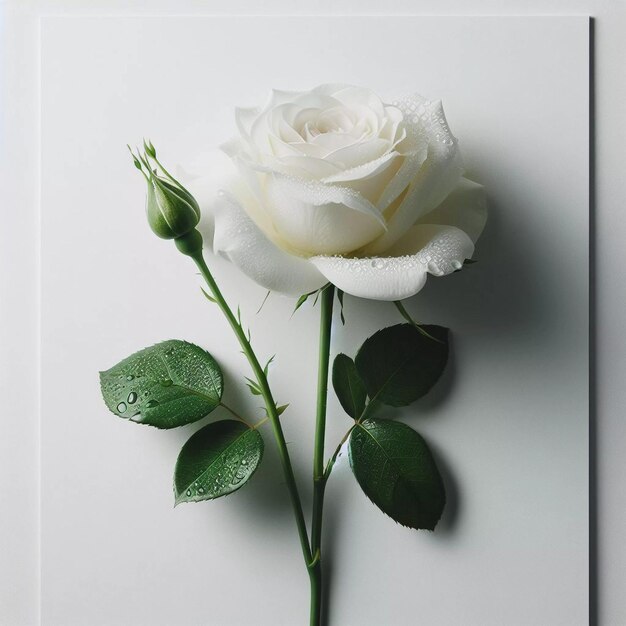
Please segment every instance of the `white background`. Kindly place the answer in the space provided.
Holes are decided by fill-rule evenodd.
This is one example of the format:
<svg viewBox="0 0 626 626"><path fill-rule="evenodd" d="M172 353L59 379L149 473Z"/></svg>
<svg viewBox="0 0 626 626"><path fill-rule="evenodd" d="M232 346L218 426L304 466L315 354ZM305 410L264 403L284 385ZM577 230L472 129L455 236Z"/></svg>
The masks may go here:
<svg viewBox="0 0 626 626"><path fill-rule="evenodd" d="M228 371L229 399L248 414L258 402L237 400L244 362L217 309L206 304L189 263L147 230L143 210L144 186L124 151L126 138L151 133L163 154L187 156L225 141L234 130L232 105L265 99L269 85L300 90L327 80L367 84L391 100L414 88L444 98L451 126L461 138L467 169L489 189L492 219L479 247L479 265L471 271L432 282L410 305L421 319L451 326L456 336L453 364L433 397L404 413L437 450L451 500L438 533L410 533L373 510L348 473L337 472L328 490L328 555L333 559L330 622L344 626L409 625L418 613L427 624L584 624L587 612L587 462L588 20L584 18L255 18L46 18L41 26L42 252L42 620L48 625L241 625L247 623L288 626L306 622L307 581L285 495L270 452L252 486L212 505L181 507L172 513L171 474L176 452L191 430L162 433L113 419L101 403L96 372L138 348L174 336L207 346ZM317 312L307 306L290 321L293 303L277 296L256 316L265 291L213 258L217 278L231 301L240 303L260 356L276 355L271 378L278 400L292 403L283 420L300 478L309 475L316 371ZM335 347L350 353L378 328L401 321L393 305L346 299L348 327L335 326ZM337 443L349 425L335 401L330 402L328 440ZM272 595L273 584L288 588L288 594Z"/></svg>
<svg viewBox="0 0 626 626"><path fill-rule="evenodd" d="M8 480L6 484L8 497L20 505L14 520L8 528L7 532L3 536L10 539L7 543L7 550L10 549L13 555L20 555L20 559L11 559L7 562L11 565L7 572L7 581L11 581L12 585L3 585L5 589L8 589L14 592L11 599L11 603L8 607L9 623L33 623L36 603L33 600L34 596L28 594L32 594L37 590L32 585L34 570L34 566L36 559L36 544L34 540L37 530L32 521L34 512L36 508L36 490L27 487L28 483L24 477L35 463L36 455L32 455L34 451L32 445L34 433L36 432L34 422L29 423L26 418L30 415L32 416L32 399L30 406L28 398L32 398L36 396L32 392L29 394L27 389L23 390L27 393L15 394L15 381L16 369L22 367L26 368L28 361L26 356L28 353L27 349L29 340L26 335L20 347L20 351L16 353L16 358L13 359L11 372L13 380L12 389L13 393L9 395L9 398L22 400L15 407L14 414L18 416L18 411L22 411L23 420L19 426L12 422L12 428L14 433L23 435L20 444L21 447L12 444L12 450L13 458L20 458L20 464L14 463L11 476L16 478ZM619 598L614 598L610 592L612 581L617 586L619 581L615 574L611 576L618 569L612 570L611 563L618 564L618 553L611 550L607 549L602 552L603 558L600 563L605 563L606 571L609 575L605 578L606 584L601 587L604 591L600 605L606 623L618 624L622 623L622 617L619 612L620 610ZM608 167L599 168L599 189L604 191L599 191L598 196L598 201L599 215L607 218L612 206L610 202L611 195L607 198L607 192L608 186L602 184L603 176L607 176ZM603 441L611 441L611 435L613 441L617 441L617 435L606 430L610 423L607 421L610 416L610 411L603 412L601 409L599 413L600 419L600 436ZM19 289L23 289L21 296L21 303L29 295L29 290L24 290L23 283L19 279L20 273L7 274L8 287L13 286L15 297L19 294ZM600 385L599 389L602 393L605 384L610 383L610 376L606 366L603 371L601 360L600 365ZM610 254L612 238L607 238L603 241L606 241L606 245L600 245L599 248L602 253L600 257L600 264L602 264L602 259L607 258L605 255ZM24 125L22 137L24 146L32 145L28 142L32 141L33 135L28 135L35 130ZM603 506L603 511L606 511L606 520L609 521L610 506L618 506L607 498L600 501ZM605 316L605 321L610 322L609 308L605 309L600 308L600 316ZM619 349L619 343L615 340L620 338L616 334L612 339L611 347L614 351ZM24 324L23 328L28 328L29 319L21 312L21 323ZM615 106L615 100L605 100L604 104L609 112L612 106ZM29 259L27 254L22 253L24 264L23 268L28 269L28 263L33 261ZM12 325L12 334L17 334L15 329L19 328L15 318L9 321ZM25 195L21 198L28 198L28 191L30 187L25 179L26 184L24 188ZM24 152L18 152L15 153L13 164L21 154L23 159ZM600 142L599 159L600 163L602 160L602 150L603 144ZM22 115L28 118L29 109L26 108L22 110ZM609 398L601 393L600 400L605 398L604 403L608 402ZM146 501L152 492L151 490L146 490ZM25 39L25 50L29 50L28 46L29 40ZM23 361L17 360L17 355L24 355ZM25 88L22 81L22 88L26 90L26 97L28 94L28 84ZM22 56L22 62L26 62L29 58L26 56ZM607 140L606 146L608 150L612 144ZM603 242L601 230L599 238L599 243ZM611 447L607 445L606 450L610 455ZM21 534L16 535L15 529L20 529ZM600 409L606 408L606 404L600 404ZM602 204L602 197L606 198L606 204ZM609 359L611 352L607 352L605 357ZM607 70L611 69L609 63L606 62ZM21 219L28 220L27 216L23 215ZM616 306L615 314L619 314L619 310ZM602 213L602 206L605 206L605 213ZM454 394L458 393L457 387L455 386ZM601 113L601 120L607 120L607 117L602 117ZM615 360L613 362L616 366L619 362ZM602 220L600 220L598 225L602 226ZM7 244L6 251L11 250ZM120 441L124 438L121 437L115 441ZM616 355L620 353L615 352L611 353ZM527 589L523 589L522 592L527 592ZM606 329L611 329L610 324ZM34 346L34 341L29 345ZM609 130L615 131L615 127ZM32 456L28 456L30 450ZM33 555L29 560L29 554ZM23 430L18 431L20 426ZM334 9L338 10L336 4ZM17 251L14 246L12 250ZM28 508L29 501L31 508ZM599 74L599 79L603 75ZM29 102L26 98L24 102ZM620 511L619 507L615 510ZM139 433L143 436L145 433ZM444 450L448 448L443 446ZM36 247L32 246L31 250ZM19 541L21 536L22 542ZM609 139L607 131L607 139ZM607 294L606 298L611 294ZM159 481L155 480L155 484ZM17 88L17 81L15 84ZM618 196L614 199L617 200Z"/></svg>

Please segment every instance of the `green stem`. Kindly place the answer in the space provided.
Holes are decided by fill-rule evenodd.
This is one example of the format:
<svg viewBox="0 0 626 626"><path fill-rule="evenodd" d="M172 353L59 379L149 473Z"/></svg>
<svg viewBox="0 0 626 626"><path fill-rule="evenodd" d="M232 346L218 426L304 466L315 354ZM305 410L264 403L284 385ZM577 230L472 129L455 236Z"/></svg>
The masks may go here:
<svg viewBox="0 0 626 626"><path fill-rule="evenodd" d="M310 580L310 626L321 626L322 614L321 612L322 608L321 599L322 601L322 587L321 562L318 558L312 567L309 568Z"/></svg>
<svg viewBox="0 0 626 626"><path fill-rule="evenodd" d="M308 571L312 571L311 564L313 560L303 510L287 446L274 399L272 395L266 375L254 352L243 328L225 300L204 260L202 253L202 236L195 230L175 240L178 250L193 259L210 290L213 297L223 313L237 338L244 353L253 371L263 398L275 439L294 513L303 555Z"/></svg>
<svg viewBox="0 0 626 626"><path fill-rule="evenodd" d="M319 626L321 618L322 590L321 545L324 492L326 483L324 472L324 448L327 400L332 315L335 289L332 285L323 290L321 298L317 401L317 407L313 469L313 505L311 535L311 551L317 560L315 567L311 569L311 605L310 626Z"/></svg>
<svg viewBox="0 0 626 626"><path fill-rule="evenodd" d="M246 425L250 428L255 428L255 425L250 423L238 413L233 409L227 405L223 402L224 401L220 402L220 406L230 413L234 417Z"/></svg>

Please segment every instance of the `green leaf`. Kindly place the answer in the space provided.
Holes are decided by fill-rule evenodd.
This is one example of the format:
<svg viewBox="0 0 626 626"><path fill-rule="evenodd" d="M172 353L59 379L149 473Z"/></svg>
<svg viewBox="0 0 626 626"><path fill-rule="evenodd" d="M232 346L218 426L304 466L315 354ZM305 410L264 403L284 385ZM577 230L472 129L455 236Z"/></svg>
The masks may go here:
<svg viewBox="0 0 626 626"><path fill-rule="evenodd" d="M287 404L279 406L276 407L276 409L278 416L282 415L283 412L289 407L289 403L287 403Z"/></svg>
<svg viewBox="0 0 626 626"><path fill-rule="evenodd" d="M184 502L194 502L213 499L232 493L243 486L256 470L262 458L264 447L263 439L258 431L249 428L243 423L233 420L224 420L209 424L194 433L184 445L178 457L174 474L174 483L175 505Z"/></svg>
<svg viewBox="0 0 626 626"><path fill-rule="evenodd" d="M421 436L405 424L388 420L369 419L357 424L351 434L349 444L349 458L354 475L368 498L386 514L402 525L413 528L433 530L440 518L445 504L445 491L441 477L428 447Z"/></svg>
<svg viewBox="0 0 626 626"><path fill-rule="evenodd" d="M359 374L353 360L345 354L340 354L334 359L332 374L332 381L335 392L340 402L346 413L355 419L359 418L365 407L367 393L363 380Z"/></svg>
<svg viewBox="0 0 626 626"><path fill-rule="evenodd" d="M118 416L136 422L162 428L173 428L197 421L211 412L220 404L223 388L223 377L219 365L209 353L196 345L178 340L169 340L136 352L108 370L100 372L101 391L107 407Z"/></svg>
<svg viewBox="0 0 626 626"><path fill-rule="evenodd" d="M397 407L408 405L426 394L432 387L443 373L448 357L448 329L440 326L430 325L422 326L429 336L426 336L412 324L400 324L380 330L364 342L355 359L356 367L364 382L371 401Z"/></svg>

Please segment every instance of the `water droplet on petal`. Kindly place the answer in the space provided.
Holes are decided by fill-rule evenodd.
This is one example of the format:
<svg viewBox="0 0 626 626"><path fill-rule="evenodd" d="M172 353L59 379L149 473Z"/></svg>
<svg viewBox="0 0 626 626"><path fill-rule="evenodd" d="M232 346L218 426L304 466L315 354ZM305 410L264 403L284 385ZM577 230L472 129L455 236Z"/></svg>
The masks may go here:
<svg viewBox="0 0 626 626"><path fill-rule="evenodd" d="M191 491L189 488L186 492L186 496L189 497L191 496Z"/></svg>
<svg viewBox="0 0 626 626"><path fill-rule="evenodd" d="M134 375L130 374L126 376L126 380L128 381L132 381L135 377Z"/></svg>
<svg viewBox="0 0 626 626"><path fill-rule="evenodd" d="M155 400L149 400L145 405L146 408L153 408L159 405L159 402Z"/></svg>
<svg viewBox="0 0 626 626"><path fill-rule="evenodd" d="M165 387L169 387L169 386L173 385L173 381L170 379L163 379L165 380L161 381L161 385Z"/></svg>
<svg viewBox="0 0 626 626"><path fill-rule="evenodd" d="M120 402L117 406L117 411L121 413L125 412L127 410L127 406L124 402Z"/></svg>
<svg viewBox="0 0 626 626"><path fill-rule="evenodd" d="M136 402L137 398L138 397L136 392L132 392L130 393L129 394L127 400L129 404L133 404Z"/></svg>
<svg viewBox="0 0 626 626"><path fill-rule="evenodd" d="M451 263L453 268L456 270L457 270L461 269L463 265L460 261L457 260L453 260Z"/></svg>
<svg viewBox="0 0 626 626"><path fill-rule="evenodd" d="M379 258L371 260L371 266L376 269L380 269L384 268L386 264L384 260Z"/></svg>

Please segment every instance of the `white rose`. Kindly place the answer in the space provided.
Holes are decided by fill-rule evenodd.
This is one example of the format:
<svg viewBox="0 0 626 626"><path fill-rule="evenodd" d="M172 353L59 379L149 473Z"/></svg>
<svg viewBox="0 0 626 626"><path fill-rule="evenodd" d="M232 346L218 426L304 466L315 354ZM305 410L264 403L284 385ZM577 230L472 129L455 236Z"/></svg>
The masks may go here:
<svg viewBox="0 0 626 626"><path fill-rule="evenodd" d="M254 281L271 290L298 295L315 290L329 281L345 292L360 297L382 300L399 300L415 294L424 286L428 272L438 277L456 271L473 254L475 242L484 227L486 215L483 187L462 177L462 165L457 143L448 127L441 104L414 95L390 106L369 89L343 85L323 85L304 93L273 91L264 109L236 109L236 119L239 135L222 147L222 152L212 156L201 176L189 182L205 213L208 208L215 224L203 219L200 226L207 241L212 235L214 251L229 259Z"/></svg>

